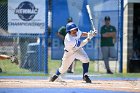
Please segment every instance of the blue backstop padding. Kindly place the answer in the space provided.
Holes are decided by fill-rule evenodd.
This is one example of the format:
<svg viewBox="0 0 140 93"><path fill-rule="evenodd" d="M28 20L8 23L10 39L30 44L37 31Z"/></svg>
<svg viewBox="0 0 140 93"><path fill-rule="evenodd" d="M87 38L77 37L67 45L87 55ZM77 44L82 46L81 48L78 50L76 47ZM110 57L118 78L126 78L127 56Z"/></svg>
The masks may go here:
<svg viewBox="0 0 140 93"><path fill-rule="evenodd" d="M94 18L93 19L95 26L95 27L98 31L98 35L89 42L84 48L88 55L91 60L100 60L102 59L102 55L100 47L100 30L102 25L104 25L104 17L108 15L109 16L111 17L111 25L113 25L116 27L117 31L117 39L121 38L120 37L119 33L120 31L119 18L120 20L119 11L120 13L119 6L119 1L121 0L63 0L55 1L57 0L52 0L52 31L51 35L52 39L51 56L52 59L59 60L62 58L63 54L63 46L61 42L61 41L56 34L57 34L58 30L61 26L65 26L67 23L67 19L68 17L72 17L74 22L79 28L82 31L86 32L90 30L91 29L91 25L88 14L86 8L86 4L89 4L91 8L93 15ZM118 39L115 45L117 52L118 57L120 55L119 50L120 52L120 42ZM109 7L106 7L107 6Z"/></svg>

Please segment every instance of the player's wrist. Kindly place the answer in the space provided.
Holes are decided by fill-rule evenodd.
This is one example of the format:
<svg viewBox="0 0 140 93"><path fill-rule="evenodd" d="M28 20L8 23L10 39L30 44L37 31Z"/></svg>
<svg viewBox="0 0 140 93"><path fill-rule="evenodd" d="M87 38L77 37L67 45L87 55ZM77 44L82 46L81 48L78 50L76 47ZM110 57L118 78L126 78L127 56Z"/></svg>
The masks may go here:
<svg viewBox="0 0 140 93"><path fill-rule="evenodd" d="M88 32L87 40L88 38L88 40L92 39L93 36L91 32Z"/></svg>

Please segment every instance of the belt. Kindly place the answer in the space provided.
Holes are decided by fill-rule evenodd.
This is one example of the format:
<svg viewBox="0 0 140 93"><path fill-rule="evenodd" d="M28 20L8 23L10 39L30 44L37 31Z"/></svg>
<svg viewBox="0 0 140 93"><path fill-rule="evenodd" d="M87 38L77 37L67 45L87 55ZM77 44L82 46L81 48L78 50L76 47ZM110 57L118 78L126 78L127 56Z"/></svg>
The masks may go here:
<svg viewBox="0 0 140 93"><path fill-rule="evenodd" d="M68 50L64 50L64 51L69 52Z"/></svg>

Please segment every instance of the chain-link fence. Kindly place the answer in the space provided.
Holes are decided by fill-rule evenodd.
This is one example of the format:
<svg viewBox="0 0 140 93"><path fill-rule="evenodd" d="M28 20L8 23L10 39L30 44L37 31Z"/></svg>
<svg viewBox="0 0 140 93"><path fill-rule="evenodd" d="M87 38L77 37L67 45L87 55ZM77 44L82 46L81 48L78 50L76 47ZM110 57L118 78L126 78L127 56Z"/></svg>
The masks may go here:
<svg viewBox="0 0 140 93"><path fill-rule="evenodd" d="M8 16L9 18L8 11L8 1L2 2L0 2L0 55L5 55L11 57L7 59L4 59L0 60L0 64L1 72L4 73L11 73L15 74L17 73L19 74L28 73L26 74L35 72L40 73L47 73L47 43L46 34L42 34L34 33L36 34L16 33L9 33L8 28ZM20 63L17 65L12 63L12 59L11 59L13 56L17 58L17 61ZM19 29L23 29L25 28L21 28ZM28 23L27 20L26 23Z"/></svg>
<svg viewBox="0 0 140 93"><path fill-rule="evenodd" d="M110 18L110 25L115 27L116 29L116 38L113 40L117 40L114 43L114 45L116 53L114 52L115 53L117 57L114 59L109 57L110 61L116 61L111 63L116 66L115 67L115 72L117 67L117 71L120 64L119 63L119 59L121 54L121 50L120 43L121 43L120 38L122 37L120 33L121 33L121 0L64 0L59 0L59 2L56 2L56 0L52 0L52 34L51 34L53 38L52 39L52 52L51 57L53 59L61 59L63 55L63 49L64 47L62 42L63 42L62 40L57 34L61 28L65 26L67 23L67 19L70 17L72 17L73 21L78 27L81 31L86 32L90 31L92 27L90 21L89 16L87 12L86 5L88 4L90 7L93 19L94 25L98 33L90 42L86 44L84 48L88 55L90 59L95 61L97 62L97 66L94 67L98 67L98 71L103 68L104 68L104 65L101 66L99 70L99 66L101 62L102 64L103 58L101 46L101 38L103 38L101 35L101 29L105 24L105 19L104 21L105 16L109 16ZM59 54L59 55L56 54L60 53ZM104 28L107 29L109 28ZM105 42L108 43L110 42ZM108 55L110 54L105 54Z"/></svg>
<svg viewBox="0 0 140 93"><path fill-rule="evenodd" d="M45 68L44 70L44 66L45 58L46 58L44 54L45 50L44 43L37 42L37 40L42 39L44 39L44 36L41 36L41 37L37 35L24 35L26 36L21 35L17 36L19 35L10 35L6 36L0 36L0 54L10 56L16 56L18 58L19 64L20 65L12 64L10 59L2 60L0 60L0 66L3 71L3 72L10 73L14 73L19 72L17 73L32 72L44 72Z"/></svg>
<svg viewBox="0 0 140 93"><path fill-rule="evenodd" d="M87 3L88 4L90 5L93 15L93 19L95 23L95 27L98 31L99 34L94 38L84 47L90 59L95 60L96 60L98 65L99 65L99 61L102 60L102 57L100 44L101 34L100 35L101 26L104 25L104 17L106 16L110 16L111 20L111 24L115 26L116 28L117 35L116 39L115 48L117 51L117 59L116 63L119 63L120 60L118 60L121 54L121 46L120 48L121 40L120 42L122 28L121 27L121 11L120 7L121 5L120 0L58 0L60 1L52 0L44 0L40 3L39 2L38 4L39 0L35 0L34 2L30 3L32 0L25 1L23 0L10 0L6 1L2 0L4 2L0 2L0 54L4 54L10 56L11 56L15 55L18 59L19 63L19 65L12 64L9 60L0 60L0 68L2 68L3 72L10 73L17 73L15 72L21 73L26 72L24 73L41 72L47 72L47 47L48 37L47 33L43 34L37 33L32 34L30 33L25 34L23 30L22 33L15 33L22 29L28 29L27 32L35 32L39 31L34 27L39 26L39 30L42 32L46 32L47 26L50 31L51 29L51 33L50 38L51 36L52 40L50 40L52 44L51 49L51 58L60 60L62 57L63 53L63 49L64 47L61 41L57 36L57 32L60 27L66 25L67 21L66 21L68 17L72 17L74 21L79 28L80 30L88 32L91 28L91 25L87 11L85 7ZM49 11L52 15L52 20L50 21L47 20L47 16L48 10L47 8L51 9L53 11ZM45 19L46 24L40 23L36 23L36 21L39 21L43 19ZM53 6L47 6L48 1ZM52 22L50 23L50 27L48 27L47 22ZM37 18L36 15L39 18L37 19L32 20L32 18ZM33 11L29 11L31 7L32 9L33 7ZM13 29L12 25L16 27L16 29ZM28 6L28 10L22 11L27 8ZM43 16L42 13L45 14L46 17ZM29 29L25 27L29 25ZM41 9L41 13L39 9L39 7ZM31 13L29 14L24 15L26 14L25 13ZM10 22L12 21L16 22L14 23ZM31 23L29 23L29 22L31 19ZM45 3L41 4L43 3L42 2L47 2ZM10 3L7 2L10 1ZM36 3L36 5L33 4ZM21 26L19 27L16 26Z"/></svg>

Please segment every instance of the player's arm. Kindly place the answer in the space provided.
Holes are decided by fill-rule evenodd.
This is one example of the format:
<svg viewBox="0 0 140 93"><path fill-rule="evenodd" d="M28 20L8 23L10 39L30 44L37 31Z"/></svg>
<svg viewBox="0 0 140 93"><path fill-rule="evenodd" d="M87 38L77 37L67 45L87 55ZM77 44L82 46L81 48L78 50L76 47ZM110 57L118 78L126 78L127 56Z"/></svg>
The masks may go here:
<svg viewBox="0 0 140 93"><path fill-rule="evenodd" d="M116 36L116 32L107 32L102 35L104 37L110 37L115 38Z"/></svg>
<svg viewBox="0 0 140 93"><path fill-rule="evenodd" d="M82 32L81 37L88 37L88 35L95 36L97 34L97 30L93 31L93 30L88 31L90 32Z"/></svg>
<svg viewBox="0 0 140 93"><path fill-rule="evenodd" d="M93 37L94 36L97 34L97 30L95 31L90 30L92 31L88 32L82 32L81 36L84 37L88 37L82 41L76 41L76 47L82 47L86 45Z"/></svg>
<svg viewBox="0 0 140 93"><path fill-rule="evenodd" d="M72 51L70 50L76 51L80 48L87 44L90 40L88 37L86 39L82 41L78 40L74 40L70 41L68 39L65 43L65 47L67 51Z"/></svg>
<svg viewBox="0 0 140 93"><path fill-rule="evenodd" d="M96 33L94 33L92 31L88 32L83 32L78 36L87 37L87 38L82 41L78 40L70 40L70 38L66 38L65 47L67 50L71 50L71 48L74 52L75 51L84 46L89 42Z"/></svg>
<svg viewBox="0 0 140 93"><path fill-rule="evenodd" d="M103 34L103 37L111 37L115 39L116 37L116 29L113 25L112 27L113 31L111 32L107 32Z"/></svg>
<svg viewBox="0 0 140 93"><path fill-rule="evenodd" d="M116 41L116 32L107 32L105 33L101 36L107 38L112 37L113 39L113 43L117 42Z"/></svg>
<svg viewBox="0 0 140 93"><path fill-rule="evenodd" d="M11 60L11 63L15 63L17 66L19 64L18 60L16 56L12 56L4 55L1 54L0 56L0 60L4 60L9 59Z"/></svg>
<svg viewBox="0 0 140 93"><path fill-rule="evenodd" d="M81 37L87 37L88 36L88 32L82 32Z"/></svg>
<svg viewBox="0 0 140 93"><path fill-rule="evenodd" d="M6 55L0 55L0 60L10 59L10 56Z"/></svg>

